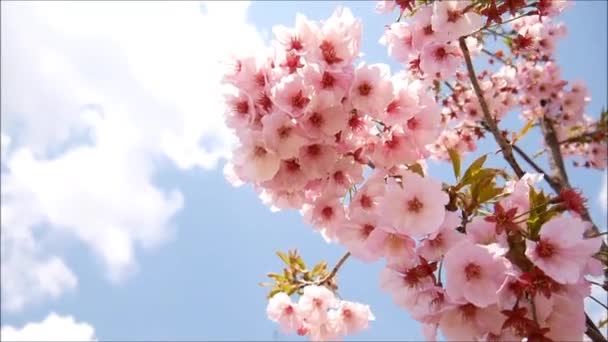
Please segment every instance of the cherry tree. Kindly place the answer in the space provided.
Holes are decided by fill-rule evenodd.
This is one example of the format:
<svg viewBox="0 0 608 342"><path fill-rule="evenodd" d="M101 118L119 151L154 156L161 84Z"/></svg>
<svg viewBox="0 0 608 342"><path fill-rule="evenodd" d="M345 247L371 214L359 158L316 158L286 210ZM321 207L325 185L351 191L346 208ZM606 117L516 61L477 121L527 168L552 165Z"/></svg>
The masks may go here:
<svg viewBox="0 0 608 342"><path fill-rule="evenodd" d="M604 111L594 119L584 113L590 96L584 84L563 80L554 50L567 28L555 18L570 5L566 2L549 0L477 0L469 1L383 0L376 5L379 13L394 13L397 19L387 26L380 41L403 68L394 74L386 64L370 64L359 57L363 24L345 8L338 8L326 21L314 22L299 14L293 27L276 26L271 48L256 55L234 57L226 65L224 80L227 125L233 129L240 142L224 172L233 185L252 184L263 202L275 210L297 209L326 242L343 245L348 251L333 268L323 261L309 268L296 251L276 252L286 265L281 273L270 273L267 315L285 332L307 336L312 340L336 340L366 328L375 317L369 306L339 298L336 274L351 255L367 263L383 260L385 267L378 276L382 289L414 319L420 322L426 339L435 340L440 332L447 340L518 340L537 341L582 340L584 335L594 341L606 341L599 328L607 322L593 322L585 312L584 299L590 295L592 285L607 289L608 250L604 236L590 217L583 193L572 187L564 164L570 161L576 166L604 171L608 163L608 112ZM445 161L454 171L454 180L446 183L428 176L426 160ZM530 132L537 132L544 144L536 156L517 145ZM498 151L481 155L467 166L461 165L463 157L495 142ZM507 117L518 117L522 127L509 131L502 124ZM488 167L485 162L491 157L502 161L504 168ZM473 59L486 59L486 67L476 69ZM538 163L538 155L546 156L549 165Z"/></svg>

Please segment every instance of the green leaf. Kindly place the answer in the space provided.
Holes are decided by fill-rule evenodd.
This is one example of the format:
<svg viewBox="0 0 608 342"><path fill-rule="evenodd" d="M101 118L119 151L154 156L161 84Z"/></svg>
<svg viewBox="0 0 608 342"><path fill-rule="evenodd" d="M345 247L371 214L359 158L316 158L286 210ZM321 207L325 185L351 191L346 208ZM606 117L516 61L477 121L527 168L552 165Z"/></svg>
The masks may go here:
<svg viewBox="0 0 608 342"><path fill-rule="evenodd" d="M452 148L449 148L448 151L452 164L455 177L458 180L460 176L461 168L461 163L460 156L456 150Z"/></svg>
<svg viewBox="0 0 608 342"><path fill-rule="evenodd" d="M419 163L415 163L407 166L409 170L416 173L422 177L424 177L424 172L422 167Z"/></svg>
<svg viewBox="0 0 608 342"><path fill-rule="evenodd" d="M271 298L276 294L282 291L281 290L280 288L276 288L272 290L271 290L267 296L267 299L270 299Z"/></svg>
<svg viewBox="0 0 608 342"><path fill-rule="evenodd" d="M477 174L485 162L487 158L487 155L483 155L474 161L465 172L460 182L460 186L465 186L463 185L471 184L471 180L473 180L475 175Z"/></svg>
<svg viewBox="0 0 608 342"><path fill-rule="evenodd" d="M322 272L326 271L327 267L327 263L325 262L321 262L316 265L313 268L311 273L313 277L317 276L322 274Z"/></svg>
<svg viewBox="0 0 608 342"><path fill-rule="evenodd" d="M512 139L512 143L514 143L525 136L535 124L535 120L529 120L523 128L516 134L515 133Z"/></svg>
<svg viewBox="0 0 608 342"><path fill-rule="evenodd" d="M281 275L276 273L268 273L267 276L269 278L274 279L278 282L283 281L284 277L284 276Z"/></svg>
<svg viewBox="0 0 608 342"><path fill-rule="evenodd" d="M502 194L505 188L492 186L490 187L482 188L479 193L478 202L480 204L482 204Z"/></svg>
<svg viewBox="0 0 608 342"><path fill-rule="evenodd" d="M291 263L288 256L284 253L280 251L276 251L276 253L283 262L289 266L291 265Z"/></svg>

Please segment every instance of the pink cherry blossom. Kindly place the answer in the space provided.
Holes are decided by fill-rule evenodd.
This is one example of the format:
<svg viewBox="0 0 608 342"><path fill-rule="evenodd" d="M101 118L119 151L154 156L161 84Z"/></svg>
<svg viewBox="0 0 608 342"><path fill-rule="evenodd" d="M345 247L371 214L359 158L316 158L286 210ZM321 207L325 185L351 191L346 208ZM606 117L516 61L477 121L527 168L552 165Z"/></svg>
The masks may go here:
<svg viewBox="0 0 608 342"><path fill-rule="evenodd" d="M304 288L303 293L298 302L298 306L302 315L306 317L307 322L314 324L322 323L328 319L328 309L336 305L336 299L334 294L330 290L323 286L310 285Z"/></svg>
<svg viewBox="0 0 608 342"><path fill-rule="evenodd" d="M391 126L407 122L411 117L420 112L420 107L418 104L418 98L417 94L405 85L404 85L402 80L397 79L393 79L394 89L394 98L386 107L383 114L380 118L386 125Z"/></svg>
<svg viewBox="0 0 608 342"><path fill-rule="evenodd" d="M272 96L277 106L292 117L299 117L306 111L311 99L311 95L312 89L305 83L303 78L297 74L292 74L285 77L277 84L272 89Z"/></svg>
<svg viewBox="0 0 608 342"><path fill-rule="evenodd" d="M430 178L424 178L413 172L406 171L402 173L401 183L397 183L394 179L388 179L387 184L386 193L380 205L379 213L389 226L393 227L400 233L416 237L434 233L439 229L445 216L445 206L450 198L442 191L440 182Z"/></svg>
<svg viewBox="0 0 608 342"><path fill-rule="evenodd" d="M417 252L419 255L430 261L437 261L451 248L465 238L464 234L460 233L455 229L461 225L461 219L457 212L446 211L444 220L438 231L432 234L428 237L422 240L418 247Z"/></svg>
<svg viewBox="0 0 608 342"><path fill-rule="evenodd" d="M317 35L318 27L314 22L310 21L304 16L296 13L295 28L289 28L281 25L275 26L272 29L277 41L283 49L290 51L294 51L296 54L303 55L315 48L317 41Z"/></svg>
<svg viewBox="0 0 608 342"><path fill-rule="evenodd" d="M299 163L307 174L312 178L322 178L328 176L338 157L335 147L329 145L319 144L310 144L300 148L299 157Z"/></svg>
<svg viewBox="0 0 608 342"><path fill-rule="evenodd" d="M380 167L389 168L394 165L405 164L410 164L416 162L421 156L410 138L400 130L394 129L396 130L385 132L380 135L379 141L374 145L372 150L371 159L376 166Z"/></svg>
<svg viewBox="0 0 608 342"><path fill-rule="evenodd" d="M299 119L300 125L310 138L332 137L337 133L346 127L347 121L347 113L341 104L334 102L332 98L326 95L321 95L314 98L303 117Z"/></svg>
<svg viewBox="0 0 608 342"><path fill-rule="evenodd" d="M333 196L333 194L326 194L316 199L315 204L307 205L302 209L305 222L313 225L317 230L321 230L324 234L326 239L332 241L336 239L336 230L340 228L344 222L344 208L339 199Z"/></svg>
<svg viewBox="0 0 608 342"><path fill-rule="evenodd" d="M280 158L276 154L266 147L260 134L254 134L252 133L234 153L234 162L239 178L249 181L256 182L261 182L271 179L278 172L280 165Z"/></svg>
<svg viewBox="0 0 608 342"><path fill-rule="evenodd" d="M325 67L329 69L336 70L340 69L349 64L358 56L361 37L361 22L353 17L349 9L339 8L332 15L328 20L324 22L318 34L317 47L314 51L314 60L319 62Z"/></svg>
<svg viewBox="0 0 608 342"><path fill-rule="evenodd" d="M449 340L458 341L472 341L480 338L488 333L492 333L496 335L500 334L502 324L507 317L501 314L497 306L493 305L484 308L480 308L470 303L464 303L466 304L454 305L452 309L446 310L440 319L439 326L443 335Z"/></svg>
<svg viewBox="0 0 608 342"><path fill-rule="evenodd" d="M473 244L466 240L449 250L445 257L444 265L446 272L446 290L449 296L454 299L461 298L480 307L486 307L497 302L498 299L497 292L502 284L506 268L504 263L500 258L493 255L488 248L479 245Z"/></svg>
<svg viewBox="0 0 608 342"><path fill-rule="evenodd" d="M327 179L325 186L327 192L339 194L341 196L345 194L353 185L361 183L363 180L363 166L355 161L352 157L344 157L339 160L335 164L332 172Z"/></svg>
<svg viewBox="0 0 608 342"><path fill-rule="evenodd" d="M455 73L457 68L463 62L461 53L459 47L452 43L438 43L434 42L426 45L423 49L420 58L420 67L423 72L433 78L439 78L443 79L451 77Z"/></svg>
<svg viewBox="0 0 608 342"><path fill-rule="evenodd" d="M586 266L589 258L599 250L602 241L600 237L585 239L583 234L589 226L588 223L578 218L563 216L559 216L553 218L541 227L539 241L526 240L526 255L531 261L548 275L556 281L563 284L572 284L578 282L584 274L582 273Z"/></svg>
<svg viewBox="0 0 608 342"><path fill-rule="evenodd" d="M386 28L384 33L379 42L382 44L387 46L389 56L402 63L408 63L412 56L416 51L413 46L413 33L412 35L413 28L408 22L398 22L392 24Z"/></svg>
<svg viewBox="0 0 608 342"><path fill-rule="evenodd" d="M471 11L463 12L469 4L467 1L447 0L445 1L438 1L433 3L433 7L432 26L437 35L437 39L444 42L457 40L458 38L472 33L484 26L483 18L478 14Z"/></svg>
<svg viewBox="0 0 608 342"><path fill-rule="evenodd" d="M392 100L393 85L389 78L390 74L389 66L385 64L376 64L368 65L361 63L355 71L355 76L351 90L351 100L352 104L357 110L371 115L375 117L380 117L386 107Z"/></svg>
<svg viewBox="0 0 608 342"><path fill-rule="evenodd" d="M297 156L299 153L299 149L308 141L303 135L302 130L297 127L293 122L290 117L283 113L279 112L276 112L270 115L267 115L262 118L264 140L267 146L276 152L279 157L284 158L289 158Z"/></svg>
<svg viewBox="0 0 608 342"><path fill-rule="evenodd" d="M342 301L338 309L334 311L335 313L335 319L337 322L337 330L339 335L355 334L367 328L370 321L376 320L368 305L346 301Z"/></svg>
<svg viewBox="0 0 608 342"><path fill-rule="evenodd" d="M370 214L375 213L382 196L384 193L384 174L379 171L375 171L368 179L364 186L358 189L349 205L349 210L352 212L362 211Z"/></svg>
<svg viewBox="0 0 608 342"><path fill-rule="evenodd" d="M368 237L367 246L372 254L379 254L386 258L388 263L399 262L403 260L413 260L415 255L414 251L415 241L408 236L399 233L384 226L380 225L378 228L373 230Z"/></svg>
<svg viewBox="0 0 608 342"><path fill-rule="evenodd" d="M374 215L361 210L349 210L349 218L344 224L342 228L338 230L337 234L340 242L346 246L353 256L363 261L368 262L376 261L382 255L380 250L369 246L369 238L373 231L377 229L377 217Z"/></svg>
<svg viewBox="0 0 608 342"><path fill-rule="evenodd" d="M278 322L283 332L287 333L296 331L301 324L302 319L298 305L291 302L290 296L283 292L279 292L270 299L267 306L267 317L273 321Z"/></svg>

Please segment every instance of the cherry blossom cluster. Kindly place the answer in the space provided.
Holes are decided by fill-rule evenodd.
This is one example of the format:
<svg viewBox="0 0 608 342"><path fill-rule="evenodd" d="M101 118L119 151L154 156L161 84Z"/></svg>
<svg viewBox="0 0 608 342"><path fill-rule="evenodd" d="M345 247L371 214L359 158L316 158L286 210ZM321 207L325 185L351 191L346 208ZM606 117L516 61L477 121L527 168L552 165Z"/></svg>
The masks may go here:
<svg viewBox="0 0 608 342"><path fill-rule="evenodd" d="M390 54L408 69L392 75L387 65L358 63L362 25L347 9L337 10L328 20L316 23L298 15L295 28L275 27L272 48L257 56L234 57L225 73L226 124L235 131L239 144L224 172L233 184L251 183L265 203L276 209L299 208L305 220L327 240L344 246L353 256L368 263L382 259L387 263L380 276L381 287L416 320L422 322L426 338L435 340L439 329L448 340L580 340L585 330L584 298L591 293L587 275L601 275L603 265L593 258L603 241L599 236L589 238L590 223L584 220L584 199L574 190L566 189L553 198L537 190L543 175L527 174L498 187L494 179L501 173L481 168L482 162L452 187L426 175L426 158L453 160L454 156L474 151L488 129L484 112L463 65L466 59L458 38L468 36L463 42L474 57L485 51L479 31L503 20L501 15L517 15L528 6L525 1L511 0L480 9L467 1L386 1L377 6L384 13L399 8L405 19L389 26L381 40ZM564 9L562 4L541 0L534 6L535 15L512 20L511 51L518 61L506 61L497 71L483 70L477 77L491 117L498 122L518 107L525 121L548 120L561 123L556 127L558 140L570 139L572 132L589 131L595 125L583 113L589 96L581 83L567 88L552 57L556 39L565 33L564 27L549 20ZM296 305L285 292L276 293L268 302L267 315L286 332L295 332L315 340L335 340L365 328L374 317L366 305L336 300L333 292L324 286L308 285ZM591 167L606 168L606 148L601 139L562 145L565 154L584 155ZM445 81L450 91L446 96L438 88ZM495 53L492 59L502 59L503 53Z"/></svg>
<svg viewBox="0 0 608 342"><path fill-rule="evenodd" d="M596 132L593 138L562 146L565 156L576 156L584 159L582 164L575 160L574 164L599 169L606 169L608 154L605 142L605 133L595 129L598 124L584 114L585 105L589 100L585 87L580 83L573 84L570 90L563 89L568 83L559 77L559 68L554 60L556 41L567 34L565 24L553 22L551 17L560 14L570 3L563 1L539 1L535 11L542 15L521 15L509 23L511 30L502 32L488 31L498 37L506 37L512 54L510 61L504 61L505 53L500 49L488 60L492 65L497 59L507 64L495 71L483 70L479 75L479 81L492 116L500 122L511 111L521 108L521 116L525 121L539 119L544 116L560 122L558 133L561 142L575 135ZM448 150L453 149L463 154L477 150L477 141L485 136L478 123L483 120L482 111L466 74L459 70L463 62L457 39L461 34L474 32L484 26L483 14L498 23L503 20L495 20L499 14L509 11L515 14L518 9L526 7L526 1L506 1L496 8L489 7L490 14L487 9L478 14L471 11L471 3L464 1L434 1L432 6L420 7L412 1L381 1L378 5L379 12L389 12L399 8L403 14L416 9L405 21L398 21L388 26L380 42L388 47L388 54L404 65L412 78L427 81L456 81L450 92L442 99L442 129L438 140L429 149L434 159L449 160ZM479 55L481 51L488 53L481 41L469 36L466 41L473 56Z"/></svg>
<svg viewBox="0 0 608 342"><path fill-rule="evenodd" d="M534 237L525 224L531 208L529 200L531 187L542 177L528 174L521 180L507 184L508 195L496 203L493 216L475 216L470 222L463 224L461 215L445 210L444 219L414 246L410 245L407 258L401 257L389 260L381 275L381 287L393 295L395 303L406 309L413 318L423 323L426 337L435 341L438 327L448 340L518 340L524 337L542 337L548 340L581 340L585 329L584 299L590 292L590 284L584 279L585 275L601 275L602 265L592 257L601 245L601 238L585 239L584 234L589 224L577 217L576 206L571 207L572 213L555 216L543 225L538 236ZM522 248L529 262L516 265L508 255L513 252L513 245ZM436 269L442 261L446 280L440 280L442 274Z"/></svg>
<svg viewBox="0 0 608 342"><path fill-rule="evenodd" d="M337 299L332 291L323 286L309 285L304 288L298 302L294 303L286 293L280 292L274 295L269 301L267 307L267 316L273 321L277 322L284 333L296 333L301 336L306 336L315 341L335 341L347 335L354 334L368 327L369 322L375 319L368 305Z"/></svg>

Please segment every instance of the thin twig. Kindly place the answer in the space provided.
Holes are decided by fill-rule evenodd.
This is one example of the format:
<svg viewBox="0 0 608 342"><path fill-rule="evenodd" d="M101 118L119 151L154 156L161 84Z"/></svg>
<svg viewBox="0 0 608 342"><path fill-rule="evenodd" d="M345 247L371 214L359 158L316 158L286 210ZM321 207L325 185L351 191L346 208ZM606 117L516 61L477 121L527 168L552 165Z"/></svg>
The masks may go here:
<svg viewBox="0 0 608 342"><path fill-rule="evenodd" d="M583 133L579 135L572 137L566 139L558 142L560 145L565 144L576 142L583 142L582 140L589 138L593 139L603 133L602 131L597 130L591 132Z"/></svg>
<svg viewBox="0 0 608 342"><path fill-rule="evenodd" d="M524 151L520 149L517 145L513 144L512 146L515 151L533 168L534 168L536 172L543 174L544 179L548 182L553 189L557 188L557 183L552 179L550 175L534 162Z"/></svg>
<svg viewBox="0 0 608 342"><path fill-rule="evenodd" d="M604 303L603 303L594 297L593 296L589 296L589 298L590 298L601 306L607 310L608 310L608 306Z"/></svg>
<svg viewBox="0 0 608 342"><path fill-rule="evenodd" d="M497 54L490 51L484 48L482 48L481 51L486 54L495 59L496 59L501 62L505 65L515 68L516 71L517 69L517 67L516 67L510 62L498 56Z"/></svg>
<svg viewBox="0 0 608 342"><path fill-rule="evenodd" d="M601 332L597 327L595 324L587 314L585 314L586 318L586 324L587 330L586 328L585 334L590 337L590 339L594 342L606 342L606 339Z"/></svg>
<svg viewBox="0 0 608 342"><path fill-rule="evenodd" d="M487 125L501 149L504 157L507 162L511 167L519 179L523 176L524 172L518 164L513 155L511 147L499 130L495 121L491 114L488 106L483 96L483 94L478 82L471 59L469 50L466 44L465 37L459 38L460 47L463 53L467 67L468 72L472 85L481 107Z"/></svg>
<svg viewBox="0 0 608 342"><path fill-rule="evenodd" d="M337 263L329 274L324 279L320 281L319 285L323 285L327 283L333 279L339 270L347 260L350 257L351 253L347 251Z"/></svg>

